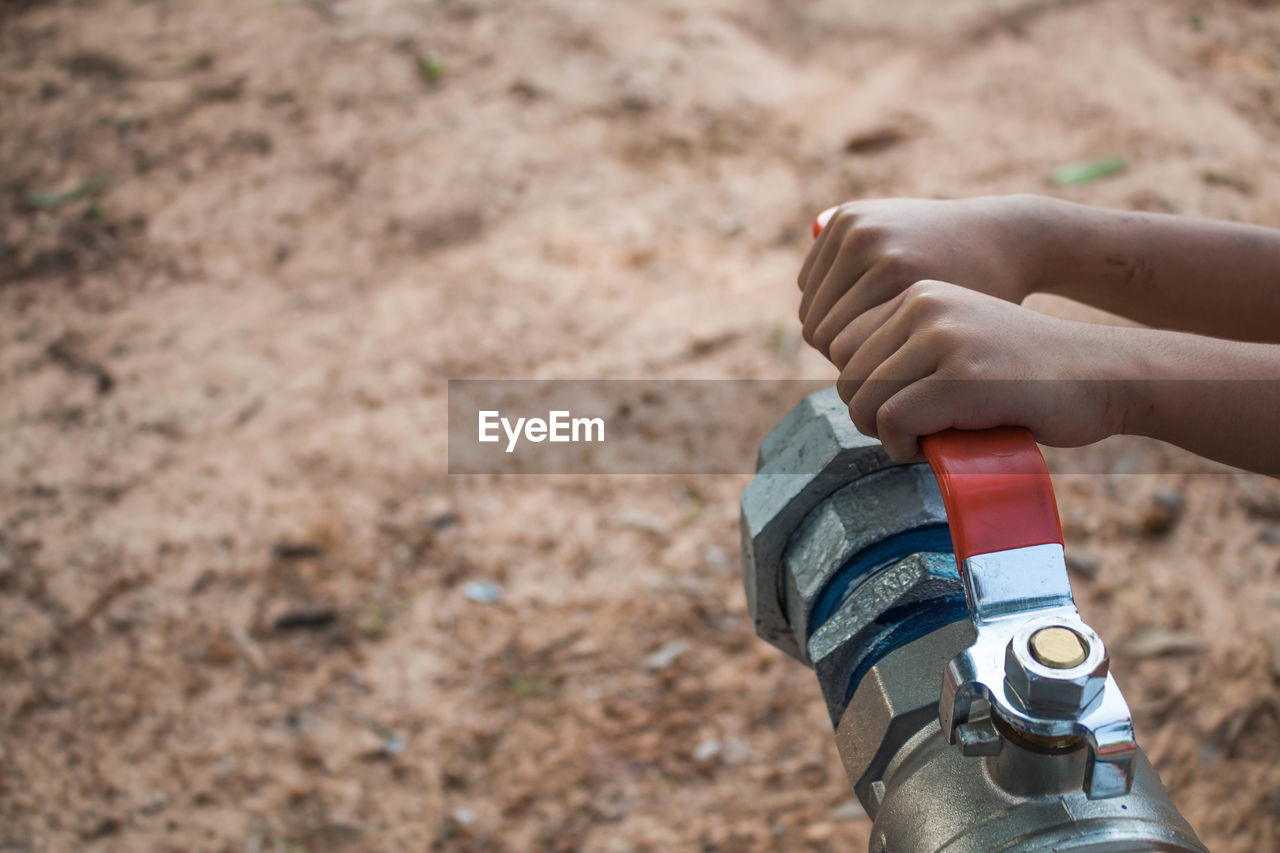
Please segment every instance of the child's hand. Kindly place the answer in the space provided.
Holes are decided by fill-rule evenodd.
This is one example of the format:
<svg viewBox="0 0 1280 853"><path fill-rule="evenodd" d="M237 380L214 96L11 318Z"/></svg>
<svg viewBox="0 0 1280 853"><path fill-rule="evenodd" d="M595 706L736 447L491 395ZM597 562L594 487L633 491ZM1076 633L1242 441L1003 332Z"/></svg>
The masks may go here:
<svg viewBox="0 0 1280 853"><path fill-rule="evenodd" d="M880 438L890 456L899 461L919 460L919 438L949 428L1028 427L1040 443L1076 447L1119 432L1156 437L1231 465L1280 476L1280 286L1280 229L1100 209L1043 198L1016 196L955 201L886 200L845 204L833 216L812 248L799 276L805 339L842 369L838 389L860 431ZM1202 334L1085 324L1049 317L1015 305L1035 290L1063 295L1158 326Z"/></svg>
<svg viewBox="0 0 1280 853"><path fill-rule="evenodd" d="M837 387L859 431L880 439L891 458L903 462L920 458L919 438L948 428L977 429L1005 425L1025 425L1042 444L1079 447L1123 430L1125 423L1123 400L1113 379L1132 375L1141 368L1130 337L1135 330L1068 321L1044 315L988 295L939 281L919 281L903 289L896 297L861 314L836 335L829 353L842 372Z"/></svg>
<svg viewBox="0 0 1280 853"><path fill-rule="evenodd" d="M826 356L836 335L862 313L891 299L918 280L939 279L1018 303L1041 284L1049 229L1044 225L1045 200L1026 195L949 201L894 199L846 203L838 208L813 245L797 278L803 294L800 310L804 339Z"/></svg>

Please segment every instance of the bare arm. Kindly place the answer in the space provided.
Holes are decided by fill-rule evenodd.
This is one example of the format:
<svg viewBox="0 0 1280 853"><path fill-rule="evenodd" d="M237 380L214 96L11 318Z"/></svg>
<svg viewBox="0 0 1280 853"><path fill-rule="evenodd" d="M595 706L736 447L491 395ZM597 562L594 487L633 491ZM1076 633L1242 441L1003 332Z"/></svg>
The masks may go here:
<svg viewBox="0 0 1280 853"><path fill-rule="evenodd" d="M1197 454L1244 469L1280 477L1280 345L1236 342L1176 332L1130 329L1122 332L1137 379L1127 382L1120 432L1145 435L1178 445Z"/></svg>
<svg viewBox="0 0 1280 853"><path fill-rule="evenodd" d="M1156 327L1181 330L1246 341L1280 342L1280 230L1243 224L1165 215L1102 210L1050 199L1038 199L1047 232L1039 279L1031 289L1066 296Z"/></svg>
<svg viewBox="0 0 1280 853"><path fill-rule="evenodd" d="M805 339L827 355L835 335L863 312L890 299L918 280L942 280L1017 303L1033 292L1057 293L1154 326L1249 341L1280 342L1280 230L1201 219L1105 210L1037 196L1017 195L945 201L894 199L854 202L842 205L813 246L799 276Z"/></svg>
<svg viewBox="0 0 1280 853"><path fill-rule="evenodd" d="M899 296L864 313L839 333L829 349L841 372L837 387L861 432L879 437L890 456L902 462L919 458L919 438L948 428L979 429L1003 425L1025 425L1042 444L1077 447L1117 433L1142 434L1171 442L1206 457L1258 472L1280 477L1280 345L1236 342L1178 332L1098 325L1055 318L953 284L923 280L908 287Z"/></svg>

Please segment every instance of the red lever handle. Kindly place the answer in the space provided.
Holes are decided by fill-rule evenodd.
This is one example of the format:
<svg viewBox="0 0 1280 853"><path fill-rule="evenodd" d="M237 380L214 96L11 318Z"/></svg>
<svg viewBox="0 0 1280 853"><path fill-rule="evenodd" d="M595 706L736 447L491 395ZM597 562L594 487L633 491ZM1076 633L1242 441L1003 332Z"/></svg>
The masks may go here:
<svg viewBox="0 0 1280 853"><path fill-rule="evenodd" d="M964 561L972 556L1024 547L1064 542L1050 475L1040 451L1029 431L1021 427L999 427L982 430L946 430L923 438L920 444L938 481L947 514L957 561L963 571Z"/></svg>
<svg viewBox="0 0 1280 853"><path fill-rule="evenodd" d="M958 565L963 573L964 560L977 555L1043 544L1064 543L1051 479L1042 455L1029 431L1021 427L999 427L985 430L947 430L921 438L921 447L940 485ZM812 229L816 239L837 209L832 207L818 216Z"/></svg>

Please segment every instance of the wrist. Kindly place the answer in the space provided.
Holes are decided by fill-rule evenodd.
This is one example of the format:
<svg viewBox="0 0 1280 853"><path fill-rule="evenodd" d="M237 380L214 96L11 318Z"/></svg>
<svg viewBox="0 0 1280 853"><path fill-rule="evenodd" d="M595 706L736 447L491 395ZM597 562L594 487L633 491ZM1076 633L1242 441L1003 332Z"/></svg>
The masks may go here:
<svg viewBox="0 0 1280 853"><path fill-rule="evenodd" d="M1153 436L1158 429L1158 424L1166 403L1161 392L1167 378L1166 372L1173 363L1172 359L1161 355L1160 332L1119 326L1094 326L1096 340L1087 341L1086 347L1096 354L1104 354L1096 377L1104 390L1108 433Z"/></svg>
<svg viewBox="0 0 1280 853"><path fill-rule="evenodd" d="M1246 386L1240 380L1269 380L1276 375L1277 348L1164 330L1109 327L1122 342L1116 349L1112 372L1120 402L1117 406L1122 432L1177 442L1176 436L1184 430L1186 422L1196 422L1221 415L1224 400Z"/></svg>
<svg viewBox="0 0 1280 853"><path fill-rule="evenodd" d="M1015 301L1020 302L1034 293L1055 293L1062 283L1064 270L1071 267L1063 236L1071 219L1079 216L1080 212L1071 209L1079 207L1050 197L1030 194L1018 194L1005 197L1006 214L1021 262L1020 290Z"/></svg>
<svg viewBox="0 0 1280 853"><path fill-rule="evenodd" d="M1033 279L1035 292L1061 296L1094 305L1097 290L1113 271L1115 251L1110 247L1114 241L1115 223L1108 223L1104 217L1113 212L1045 196L1027 196L1026 214L1034 231L1038 267Z"/></svg>

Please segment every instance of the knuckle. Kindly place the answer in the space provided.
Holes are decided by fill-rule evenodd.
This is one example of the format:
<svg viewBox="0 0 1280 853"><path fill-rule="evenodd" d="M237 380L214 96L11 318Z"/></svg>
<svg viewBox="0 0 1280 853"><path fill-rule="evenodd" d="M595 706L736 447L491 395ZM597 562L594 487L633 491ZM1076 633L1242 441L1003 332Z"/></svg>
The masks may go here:
<svg viewBox="0 0 1280 853"><path fill-rule="evenodd" d="M970 382L987 377L987 372L976 359L957 354L947 359L940 372L948 378L960 382Z"/></svg>
<svg viewBox="0 0 1280 853"><path fill-rule="evenodd" d="M880 250L880 262L886 272L895 276L906 276L922 268L921 259L915 251L901 246Z"/></svg>
<svg viewBox="0 0 1280 853"><path fill-rule="evenodd" d="M817 327L814 331L810 345L825 357L830 358L833 335L828 331L829 325L825 322Z"/></svg>
<svg viewBox="0 0 1280 853"><path fill-rule="evenodd" d="M837 207L836 211L832 216L828 226L837 228L836 234L847 236L856 226L857 218L857 210L849 203L845 203Z"/></svg>
<svg viewBox="0 0 1280 853"><path fill-rule="evenodd" d="M805 322L802 316L803 325L801 332L802 338L810 347L816 347L815 338L816 331L819 324L811 320Z"/></svg>
<svg viewBox="0 0 1280 853"><path fill-rule="evenodd" d="M991 377L993 372L979 359L974 357L963 357L958 360L959 362L957 369L960 376L965 379L971 381L975 381L987 379Z"/></svg>
<svg viewBox="0 0 1280 853"><path fill-rule="evenodd" d="M839 217L848 221L852 221L858 217L862 204L857 201L847 201L838 205L836 210L835 217Z"/></svg>
<svg viewBox="0 0 1280 853"><path fill-rule="evenodd" d="M860 401L855 394L848 403L849 416L860 432L867 435L873 435L876 422L874 412L868 412L867 407L864 402Z"/></svg>
<svg viewBox="0 0 1280 853"><path fill-rule="evenodd" d="M874 437L877 435L874 420L870 420L863 416L850 416L856 429L865 436Z"/></svg>
<svg viewBox="0 0 1280 853"><path fill-rule="evenodd" d="M865 246L872 248L880 247L889 236L883 227L869 222L863 221L852 226L849 233L850 239L855 239Z"/></svg>
<svg viewBox="0 0 1280 853"><path fill-rule="evenodd" d="M945 351L954 349L960 344L963 338L963 334L959 328L953 324L934 321L919 332L918 340L922 346L931 351Z"/></svg>
<svg viewBox="0 0 1280 853"><path fill-rule="evenodd" d="M909 295L916 299L929 298L940 298L945 292L947 286L943 282L927 278L917 280L908 286L906 290Z"/></svg>
<svg viewBox="0 0 1280 853"><path fill-rule="evenodd" d="M876 425L881 432L898 434L905 431L906 425L905 419L906 413L904 407L889 401L882 405L876 415Z"/></svg>
<svg viewBox="0 0 1280 853"><path fill-rule="evenodd" d="M915 316L934 316L943 311L949 303L949 288L941 282L925 279L914 282L905 289L904 308Z"/></svg>
<svg viewBox="0 0 1280 853"><path fill-rule="evenodd" d="M852 344L847 336L837 335L830 344L827 355L831 361L842 368L847 365L853 354Z"/></svg>

